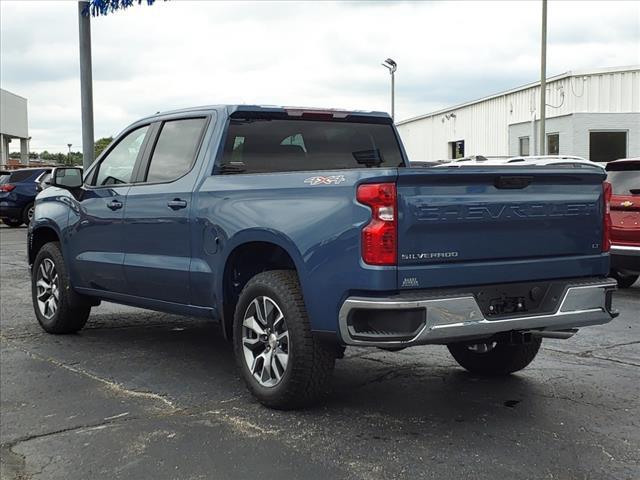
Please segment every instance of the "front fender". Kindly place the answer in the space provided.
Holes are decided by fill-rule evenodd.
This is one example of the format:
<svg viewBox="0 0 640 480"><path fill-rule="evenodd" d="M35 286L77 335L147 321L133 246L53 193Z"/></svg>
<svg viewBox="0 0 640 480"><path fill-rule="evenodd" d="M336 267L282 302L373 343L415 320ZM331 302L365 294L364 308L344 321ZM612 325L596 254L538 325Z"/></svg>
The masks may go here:
<svg viewBox="0 0 640 480"><path fill-rule="evenodd" d="M28 255L29 265L31 266L41 245L37 238L46 230L54 233L60 243L67 270L69 272L68 257L65 253L67 244L65 235L68 225L70 211L73 205L73 200L68 192L62 189L51 187L40 193L36 198L34 215L28 229ZM47 233L47 238L51 238L49 233Z"/></svg>

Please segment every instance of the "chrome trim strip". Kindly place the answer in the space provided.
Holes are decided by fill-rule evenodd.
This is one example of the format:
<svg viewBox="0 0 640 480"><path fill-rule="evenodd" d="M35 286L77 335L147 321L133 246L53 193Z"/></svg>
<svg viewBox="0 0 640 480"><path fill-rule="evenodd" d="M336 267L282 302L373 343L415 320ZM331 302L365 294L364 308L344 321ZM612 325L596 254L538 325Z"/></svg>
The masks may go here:
<svg viewBox="0 0 640 480"><path fill-rule="evenodd" d="M423 300L405 300L393 298L379 298L351 297L344 301L339 313L339 328L342 339L347 345L362 346L410 346L434 343L441 344L473 338L480 338L507 331L548 328L552 330L560 330L585 326L608 323L613 317L606 307L606 292L616 288L616 282L607 282L585 285L568 286L556 312L548 314L504 318L489 320L483 315L473 295L467 295L437 298L427 298ZM410 341L356 340L349 335L347 321L350 311L356 309L408 309L425 308L427 312L425 325Z"/></svg>
<svg viewBox="0 0 640 480"><path fill-rule="evenodd" d="M612 245L610 249L610 254L618 254L626 256L640 256L640 247L620 245Z"/></svg>

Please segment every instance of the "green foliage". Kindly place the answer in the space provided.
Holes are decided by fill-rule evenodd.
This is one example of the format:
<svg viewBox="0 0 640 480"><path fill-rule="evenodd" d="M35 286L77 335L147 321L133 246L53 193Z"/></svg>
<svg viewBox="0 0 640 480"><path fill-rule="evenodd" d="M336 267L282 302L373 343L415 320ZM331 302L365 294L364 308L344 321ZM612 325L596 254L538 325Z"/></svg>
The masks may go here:
<svg viewBox="0 0 640 480"><path fill-rule="evenodd" d="M113 141L113 137L111 136L109 137L104 137L99 139L95 142L94 149L94 159L98 157L107 146Z"/></svg>
<svg viewBox="0 0 640 480"><path fill-rule="evenodd" d="M67 154L63 153L51 153L46 150L40 153L39 158L43 161L47 163L52 163L71 166L78 165L82 165L82 160L83 156L81 152L71 152Z"/></svg>

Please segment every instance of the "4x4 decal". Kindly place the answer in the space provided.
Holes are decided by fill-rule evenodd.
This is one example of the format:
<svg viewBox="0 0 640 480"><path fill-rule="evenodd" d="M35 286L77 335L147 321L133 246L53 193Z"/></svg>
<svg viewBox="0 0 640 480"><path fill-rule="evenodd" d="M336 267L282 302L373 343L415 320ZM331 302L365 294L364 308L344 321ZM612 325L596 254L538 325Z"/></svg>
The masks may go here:
<svg viewBox="0 0 640 480"><path fill-rule="evenodd" d="M330 176L318 176L310 177L304 180L304 183L312 186L319 185L330 185L334 184L336 185L346 181L344 175L334 175Z"/></svg>

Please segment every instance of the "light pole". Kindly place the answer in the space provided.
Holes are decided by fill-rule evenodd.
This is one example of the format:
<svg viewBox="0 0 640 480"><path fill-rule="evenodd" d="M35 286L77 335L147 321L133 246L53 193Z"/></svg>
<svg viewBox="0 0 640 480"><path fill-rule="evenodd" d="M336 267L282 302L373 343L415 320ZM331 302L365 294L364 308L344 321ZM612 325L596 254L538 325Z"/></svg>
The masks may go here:
<svg viewBox="0 0 640 480"><path fill-rule="evenodd" d="M397 68L397 64L392 58L387 58L381 65L388 69L391 76L391 112L392 120L395 120L395 80L394 75Z"/></svg>
<svg viewBox="0 0 640 480"><path fill-rule="evenodd" d="M546 113L546 66L547 20L547 0L542 0L542 23L541 46L541 77L540 86L541 90L540 95L540 146L539 150L541 155L546 155L546 149L545 121Z"/></svg>
<svg viewBox="0 0 640 480"><path fill-rule="evenodd" d="M87 1L78 1L78 8L79 34L80 68L81 106L82 126L83 164L86 171L93 161L94 149L94 131L93 108L92 79L91 44L91 28L89 8L91 4Z"/></svg>

